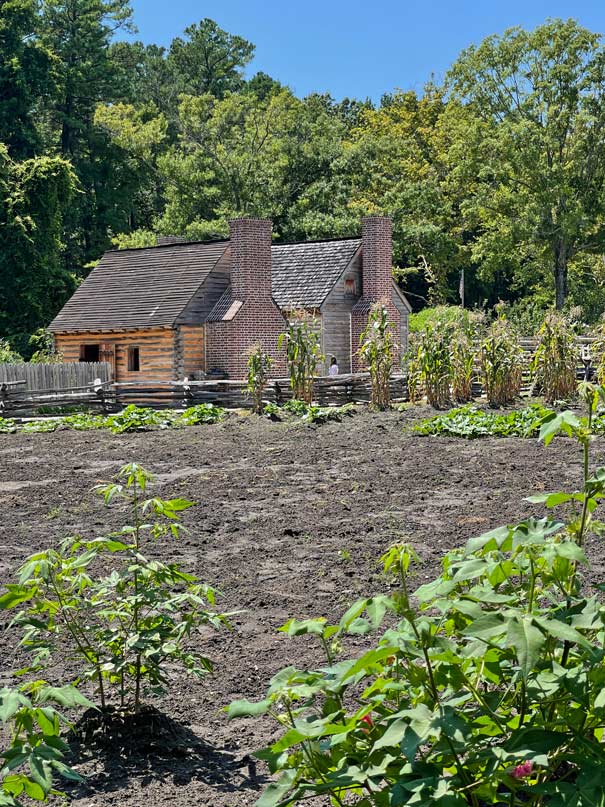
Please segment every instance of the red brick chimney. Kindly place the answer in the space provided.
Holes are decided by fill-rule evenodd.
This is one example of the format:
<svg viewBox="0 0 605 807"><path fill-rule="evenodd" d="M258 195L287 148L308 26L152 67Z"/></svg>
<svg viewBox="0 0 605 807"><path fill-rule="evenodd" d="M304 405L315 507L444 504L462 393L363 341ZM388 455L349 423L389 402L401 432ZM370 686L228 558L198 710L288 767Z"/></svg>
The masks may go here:
<svg viewBox="0 0 605 807"><path fill-rule="evenodd" d="M367 216L362 219L362 297L353 308L351 317L352 351L352 364L354 373L365 369L361 364L358 354L361 334L367 325L369 313L374 305L379 302L387 307L394 331L395 341L399 342L401 326L401 316L393 301L392 248L392 220L387 216Z"/></svg>
<svg viewBox="0 0 605 807"><path fill-rule="evenodd" d="M246 377L248 352L255 344L260 343L265 351L274 359L273 375L277 376L284 375L286 370L284 353L277 348L278 337L286 328L286 322L272 297L271 263L272 223L269 219L241 218L230 221L231 285L223 300L217 306L218 316L211 315L207 324L207 365L209 370L221 368L233 379L242 379Z"/></svg>

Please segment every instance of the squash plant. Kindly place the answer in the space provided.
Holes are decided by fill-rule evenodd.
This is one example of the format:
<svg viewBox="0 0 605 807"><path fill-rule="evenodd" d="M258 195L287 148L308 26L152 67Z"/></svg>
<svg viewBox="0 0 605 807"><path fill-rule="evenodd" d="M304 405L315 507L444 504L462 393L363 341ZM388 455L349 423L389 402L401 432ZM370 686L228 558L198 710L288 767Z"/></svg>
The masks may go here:
<svg viewBox="0 0 605 807"><path fill-rule="evenodd" d="M315 796L334 807L398 807L405 805L540 807L580 807L605 804L605 606L598 595L584 588L581 570L589 565L582 547L589 532L601 532L604 526L596 520L596 508L605 494L605 469L590 470L591 423L598 396L605 400L605 391L584 385L583 396L590 406L587 419L568 412L547 414L540 431L547 445L558 432L577 438L582 448L584 474L579 490L542 494L529 499L550 509L565 506L565 518L529 518L518 524L498 528L445 555L441 575L412 593L409 568L417 559L411 546L393 545L381 559L388 586L386 592L354 602L335 625L322 618L291 620L281 629L290 636L315 635L326 660L310 671L290 666L275 675L264 699L258 702L236 701L229 708L230 717L269 714L280 730L279 739L257 754L276 776L257 803L258 807L298 805ZM381 631L370 650L350 657L341 652L349 634L368 634Z"/></svg>
<svg viewBox="0 0 605 807"><path fill-rule="evenodd" d="M21 644L34 653L32 668L39 669L59 650L69 649L79 657L82 667L82 677L95 682L101 709L117 704L124 713L139 712L144 696L163 692L169 685L168 668L177 664L193 675L203 677L212 667L210 660L200 653L189 648L190 639L203 624L217 628L228 625L227 617L208 609L215 605L216 591L177 566L150 559L145 553L149 543L167 536L177 538L182 529L179 515L193 504L183 499L145 498L153 476L135 463L122 467L115 482L98 488L107 503L121 498L131 510L132 524L109 536L93 539L69 537L59 547L37 553L28 558L18 572L18 579L0 599L0 609L22 607L12 622L23 630Z"/></svg>

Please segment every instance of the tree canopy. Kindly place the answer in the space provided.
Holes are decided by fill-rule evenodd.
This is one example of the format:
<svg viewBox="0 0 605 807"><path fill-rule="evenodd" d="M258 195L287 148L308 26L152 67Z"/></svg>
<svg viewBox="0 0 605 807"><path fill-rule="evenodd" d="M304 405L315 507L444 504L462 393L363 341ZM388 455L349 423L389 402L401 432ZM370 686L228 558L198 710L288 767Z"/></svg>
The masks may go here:
<svg viewBox="0 0 605 807"><path fill-rule="evenodd" d="M457 302L460 273L465 272L467 304L492 307L499 299L518 305L569 306L580 302L594 320L605 311L605 51L601 37L571 20L548 20L533 31L511 28L461 52L440 87L430 82L421 94L394 89L375 104L366 99L337 99L319 92L300 99L276 77L250 71L255 45L207 18L192 24L167 47L137 41L130 0L4 0L0 8L0 336L27 353L28 335L47 323L106 248L150 244L158 234L204 239L225 236L230 217L249 214L272 217L276 239L293 240L357 235L360 215L375 212L393 217L395 274L416 308L428 303Z"/></svg>

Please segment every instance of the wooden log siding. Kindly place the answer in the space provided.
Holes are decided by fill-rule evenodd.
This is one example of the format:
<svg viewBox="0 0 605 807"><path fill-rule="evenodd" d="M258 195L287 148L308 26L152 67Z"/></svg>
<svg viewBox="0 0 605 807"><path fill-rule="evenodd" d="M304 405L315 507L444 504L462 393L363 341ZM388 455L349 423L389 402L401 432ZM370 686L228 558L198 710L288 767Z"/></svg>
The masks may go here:
<svg viewBox="0 0 605 807"><path fill-rule="evenodd" d="M178 329L175 343L177 376L179 379L186 378L192 379L197 377L206 370L205 353L205 326L180 325Z"/></svg>
<svg viewBox="0 0 605 807"><path fill-rule="evenodd" d="M80 345L85 344L97 344L112 347L115 353L115 364L114 381L144 381L160 379L165 382L176 381L179 377L175 359L175 343L176 331L171 328L159 328L157 329L143 329L120 332L91 332L55 334L56 349L61 352L66 362L78 362L80 357ZM131 372L128 367L128 351L130 347L139 347L140 370Z"/></svg>

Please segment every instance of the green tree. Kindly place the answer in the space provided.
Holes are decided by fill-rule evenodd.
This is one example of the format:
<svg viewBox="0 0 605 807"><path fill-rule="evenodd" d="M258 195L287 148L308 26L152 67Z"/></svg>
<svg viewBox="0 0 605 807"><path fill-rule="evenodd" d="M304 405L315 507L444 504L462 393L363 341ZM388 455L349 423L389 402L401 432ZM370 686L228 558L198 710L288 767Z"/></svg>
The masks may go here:
<svg viewBox="0 0 605 807"><path fill-rule="evenodd" d="M77 181L69 163L58 157L41 157L19 162L11 160L5 147L0 147L0 333L9 336L14 347L21 353L29 353L29 335L38 328L46 325L73 291L75 285L73 275L65 269L61 256L62 211L72 197Z"/></svg>
<svg viewBox="0 0 605 807"><path fill-rule="evenodd" d="M605 174L605 52L598 36L572 21L552 20L531 32L516 27L499 36L492 36L463 52L447 76L452 97L468 108L470 115L457 151L460 161L471 160L476 178L475 186L465 203L466 214L477 223L480 231L473 247L474 256L492 269L516 251L520 252L522 270L537 273L547 266L553 279L556 307L561 308L568 297L568 271L570 260L579 253L601 253L605 245L605 198L602 191Z"/></svg>
<svg viewBox="0 0 605 807"><path fill-rule="evenodd" d="M192 95L201 95L210 94L218 98L223 97L226 93L241 90L244 84L243 71L253 58L255 46L239 36L230 34L222 29L213 20L205 18L198 24L192 25L185 29L184 38L178 37L172 41L167 57L168 66L180 92Z"/></svg>
<svg viewBox="0 0 605 807"><path fill-rule="evenodd" d="M53 88L53 59L51 54L36 38L38 18L36 0L4 0L0 5L0 141L6 145L12 157L20 159L33 156L35 150L40 144L40 134L35 116L40 113L42 102Z"/></svg>

